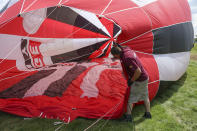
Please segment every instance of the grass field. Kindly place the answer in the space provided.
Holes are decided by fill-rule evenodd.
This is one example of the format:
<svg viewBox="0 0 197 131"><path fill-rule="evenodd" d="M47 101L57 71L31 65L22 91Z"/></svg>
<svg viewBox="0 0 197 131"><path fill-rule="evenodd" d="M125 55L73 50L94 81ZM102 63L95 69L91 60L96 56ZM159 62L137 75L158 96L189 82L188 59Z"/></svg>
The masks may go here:
<svg viewBox="0 0 197 131"><path fill-rule="evenodd" d="M161 88L163 89L156 97L151 103L151 109L153 117L152 119L148 120L143 119L142 116L144 112L144 109L142 105L135 107L133 111L134 119L134 124L128 123L123 123L116 120L102 120L87 131L133 131L178 131L197 131L197 56L197 43L195 46L192 50L192 55L190 63L186 73L184 74L182 78L166 88ZM29 120L25 120L21 117L16 116L1 112L0 113L0 131L53 131L61 125L55 126L52 124L58 120L41 119L37 119L39 118ZM60 131L80 131L85 129L97 120L91 120L82 118L78 118L68 125L64 124L60 129Z"/></svg>

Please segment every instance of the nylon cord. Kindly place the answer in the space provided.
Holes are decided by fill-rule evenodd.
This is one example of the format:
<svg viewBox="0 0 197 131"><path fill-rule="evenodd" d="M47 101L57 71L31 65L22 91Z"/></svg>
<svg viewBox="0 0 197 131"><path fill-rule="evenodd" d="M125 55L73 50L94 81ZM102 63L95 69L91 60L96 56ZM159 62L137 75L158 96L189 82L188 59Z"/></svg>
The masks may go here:
<svg viewBox="0 0 197 131"><path fill-rule="evenodd" d="M108 4L103 10L100 15L102 16L104 12L105 12L112 2L112 0L110 0L110 2Z"/></svg>
<svg viewBox="0 0 197 131"><path fill-rule="evenodd" d="M22 13L23 5L24 7L25 0L23 0L23 3L21 7L19 15L20 14Z"/></svg>

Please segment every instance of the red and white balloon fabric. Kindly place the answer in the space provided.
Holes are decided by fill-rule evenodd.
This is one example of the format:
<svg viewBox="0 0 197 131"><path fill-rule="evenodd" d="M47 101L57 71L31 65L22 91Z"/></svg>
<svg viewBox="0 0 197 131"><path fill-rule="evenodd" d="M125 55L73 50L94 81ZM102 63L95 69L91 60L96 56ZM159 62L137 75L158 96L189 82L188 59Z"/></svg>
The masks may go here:
<svg viewBox="0 0 197 131"><path fill-rule="evenodd" d="M55 0L51 1L33 0L4 0L0 7L0 106L0 110L26 117L38 117L54 119L60 119L66 121L73 121L76 117L99 118L117 118L121 116L124 107L126 90L127 86L126 81L122 74L122 70L119 61L111 59L110 51L115 41L119 44L128 46L135 51L149 75L149 96L151 100L155 97L158 91L160 81L176 81L184 74L188 65L193 41L193 29L191 21L191 12L187 0L174 1L168 0L107 0L103 1L99 0Z"/></svg>

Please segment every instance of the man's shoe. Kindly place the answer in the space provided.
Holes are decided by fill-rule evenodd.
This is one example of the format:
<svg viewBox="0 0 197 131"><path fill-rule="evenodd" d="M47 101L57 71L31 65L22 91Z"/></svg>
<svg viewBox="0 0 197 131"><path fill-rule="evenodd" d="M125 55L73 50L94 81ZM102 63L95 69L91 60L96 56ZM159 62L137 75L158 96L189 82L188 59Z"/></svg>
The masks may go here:
<svg viewBox="0 0 197 131"><path fill-rule="evenodd" d="M151 119L152 117L150 112L145 112L143 117L146 118Z"/></svg>
<svg viewBox="0 0 197 131"><path fill-rule="evenodd" d="M125 114L124 113L123 118L120 119L120 121L125 122L132 122L132 116L127 114Z"/></svg>

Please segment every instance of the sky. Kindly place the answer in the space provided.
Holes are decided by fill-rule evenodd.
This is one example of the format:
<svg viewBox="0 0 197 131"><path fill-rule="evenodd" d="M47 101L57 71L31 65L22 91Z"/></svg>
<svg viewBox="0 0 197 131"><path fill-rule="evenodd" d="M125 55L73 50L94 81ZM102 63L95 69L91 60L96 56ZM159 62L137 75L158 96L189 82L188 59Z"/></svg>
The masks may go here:
<svg viewBox="0 0 197 131"><path fill-rule="evenodd" d="M195 37L197 37L197 0L188 0L189 2L192 14L192 22L193 24Z"/></svg>

